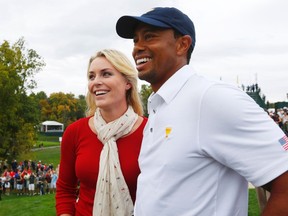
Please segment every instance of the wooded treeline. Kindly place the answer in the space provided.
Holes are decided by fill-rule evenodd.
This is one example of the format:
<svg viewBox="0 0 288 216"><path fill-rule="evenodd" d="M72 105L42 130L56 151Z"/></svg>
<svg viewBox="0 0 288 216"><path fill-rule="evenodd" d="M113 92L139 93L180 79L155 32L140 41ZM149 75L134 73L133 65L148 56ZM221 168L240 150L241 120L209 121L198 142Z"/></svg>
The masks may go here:
<svg viewBox="0 0 288 216"><path fill-rule="evenodd" d="M49 95L44 92L32 93L38 85L34 79L35 74L39 73L45 66L44 60L35 50L26 48L24 38L21 38L13 44L5 40L0 46L0 160L11 160L17 158L20 154L24 154L30 150L36 142L38 130L40 123L47 120L56 121L63 123L65 128L74 121L85 116L86 106L85 95L76 96L71 93L56 92ZM145 108L147 99L152 89L146 85L142 85L140 93ZM146 117L148 112L144 109Z"/></svg>

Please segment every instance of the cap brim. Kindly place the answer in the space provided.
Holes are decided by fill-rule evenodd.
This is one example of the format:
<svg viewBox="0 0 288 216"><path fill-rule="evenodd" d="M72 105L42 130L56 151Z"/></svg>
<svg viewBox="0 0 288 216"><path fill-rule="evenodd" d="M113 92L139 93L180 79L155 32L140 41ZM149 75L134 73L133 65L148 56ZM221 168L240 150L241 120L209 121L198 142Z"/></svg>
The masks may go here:
<svg viewBox="0 0 288 216"><path fill-rule="evenodd" d="M129 16L124 16L120 17L116 24L116 31L119 36L124 38L131 39L134 37L134 33L135 29L139 23L143 23L154 26L162 28L171 28L170 26L160 21L150 18L145 17Z"/></svg>

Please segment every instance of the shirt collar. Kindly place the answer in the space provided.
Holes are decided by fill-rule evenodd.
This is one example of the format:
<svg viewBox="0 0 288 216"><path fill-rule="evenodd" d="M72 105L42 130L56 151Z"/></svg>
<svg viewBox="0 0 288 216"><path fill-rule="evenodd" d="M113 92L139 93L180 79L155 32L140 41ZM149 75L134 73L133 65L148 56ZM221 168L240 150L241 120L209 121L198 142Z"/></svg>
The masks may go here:
<svg viewBox="0 0 288 216"><path fill-rule="evenodd" d="M195 74L195 73L192 67L188 65L185 65L176 72L175 71L174 75L169 78L160 88L156 93L152 93L151 97L153 97L153 95L159 95L167 104L175 97L182 87L193 74Z"/></svg>

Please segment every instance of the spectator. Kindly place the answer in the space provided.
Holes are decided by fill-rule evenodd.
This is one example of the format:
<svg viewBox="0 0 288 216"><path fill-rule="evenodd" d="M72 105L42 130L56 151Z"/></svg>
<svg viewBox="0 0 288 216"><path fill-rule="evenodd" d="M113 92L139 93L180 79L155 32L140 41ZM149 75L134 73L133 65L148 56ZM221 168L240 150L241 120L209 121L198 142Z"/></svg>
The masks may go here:
<svg viewBox="0 0 288 216"><path fill-rule="evenodd" d="M14 162L11 163L12 170L15 172L17 171L17 160L16 159L12 161Z"/></svg>
<svg viewBox="0 0 288 216"><path fill-rule="evenodd" d="M28 195L29 191L29 180L30 174L28 173L26 168L24 168L23 173L22 171L21 176L23 180L23 186L24 194L27 195Z"/></svg>
<svg viewBox="0 0 288 216"><path fill-rule="evenodd" d="M10 184L11 178L10 173L11 172L7 171L5 176L4 179L5 177L4 181L5 195L8 195L9 197L10 193L11 183Z"/></svg>
<svg viewBox="0 0 288 216"><path fill-rule="evenodd" d="M35 176L34 172L31 172L30 176L29 177L29 195L31 196L35 195Z"/></svg>
<svg viewBox="0 0 288 216"><path fill-rule="evenodd" d="M48 170L45 175L46 187L45 186L46 193L50 194L51 186L51 170Z"/></svg>
<svg viewBox="0 0 288 216"><path fill-rule="evenodd" d="M285 108L283 112L282 123L282 128L286 135L288 135L288 109Z"/></svg>
<svg viewBox="0 0 288 216"><path fill-rule="evenodd" d="M56 185L58 177L58 173L57 175L56 171L52 170L51 181L51 193L56 193Z"/></svg>
<svg viewBox="0 0 288 216"><path fill-rule="evenodd" d="M21 176L21 172L19 169L18 171L15 175L16 183L17 196L18 196L23 194L23 185L24 181L22 175Z"/></svg>
<svg viewBox="0 0 288 216"><path fill-rule="evenodd" d="M45 173L43 172L39 172L38 175L38 186L37 184L39 191L39 195L45 195L45 183L46 185L45 180Z"/></svg>
<svg viewBox="0 0 288 216"><path fill-rule="evenodd" d="M3 182L3 180L1 176L0 177L0 202L2 199L3 185L4 185Z"/></svg>
<svg viewBox="0 0 288 216"><path fill-rule="evenodd" d="M15 173L12 169L10 172L10 186L11 184L10 189L12 194L12 191L14 191L16 187L16 184L14 180L15 174Z"/></svg>
<svg viewBox="0 0 288 216"><path fill-rule="evenodd" d="M280 117L278 113L276 111L272 116L272 118L276 124L280 127L281 118Z"/></svg>

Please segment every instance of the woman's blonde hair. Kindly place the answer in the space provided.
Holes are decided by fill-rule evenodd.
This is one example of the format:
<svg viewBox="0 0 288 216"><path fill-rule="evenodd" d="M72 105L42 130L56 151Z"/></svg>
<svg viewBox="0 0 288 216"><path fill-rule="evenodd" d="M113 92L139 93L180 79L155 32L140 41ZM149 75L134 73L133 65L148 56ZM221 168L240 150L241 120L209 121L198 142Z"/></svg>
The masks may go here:
<svg viewBox="0 0 288 216"><path fill-rule="evenodd" d="M113 67L123 75L131 85L131 88L126 92L126 96L127 104L132 106L134 112L141 116L143 115L143 109L140 97L138 91L137 87L138 73L134 66L131 63L125 55L121 52L117 50L109 49L103 49L105 50L98 51L95 55L90 58L88 66L87 79L88 77L89 69L92 62L92 61L98 57L105 57L113 66ZM87 106L86 116L90 116L94 115L95 112L97 107L95 103L95 100L92 94L88 91L86 96L86 100Z"/></svg>

